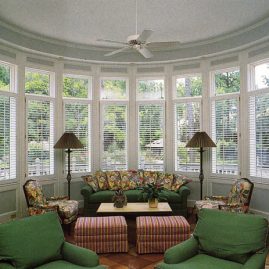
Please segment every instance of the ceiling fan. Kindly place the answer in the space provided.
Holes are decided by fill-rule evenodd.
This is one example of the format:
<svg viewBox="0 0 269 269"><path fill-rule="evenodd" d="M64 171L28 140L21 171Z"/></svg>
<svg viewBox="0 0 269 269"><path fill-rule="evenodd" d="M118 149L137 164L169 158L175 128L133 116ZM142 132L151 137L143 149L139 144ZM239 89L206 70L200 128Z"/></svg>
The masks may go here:
<svg viewBox="0 0 269 269"><path fill-rule="evenodd" d="M150 58L154 57L150 49L153 48L163 48L161 47L168 48L169 48L177 46L181 43L179 41L163 42L149 42L148 40L153 33L153 31L151 30L143 30L141 34L137 34L137 4L137 0L136 1L136 34L128 36L126 42L122 42L113 40L105 39L97 39L97 42L98 41L122 45L125 45L121 48L113 51L104 55L105 56L111 56L119 53L122 52L130 50L135 50L139 52L140 54L146 58Z"/></svg>

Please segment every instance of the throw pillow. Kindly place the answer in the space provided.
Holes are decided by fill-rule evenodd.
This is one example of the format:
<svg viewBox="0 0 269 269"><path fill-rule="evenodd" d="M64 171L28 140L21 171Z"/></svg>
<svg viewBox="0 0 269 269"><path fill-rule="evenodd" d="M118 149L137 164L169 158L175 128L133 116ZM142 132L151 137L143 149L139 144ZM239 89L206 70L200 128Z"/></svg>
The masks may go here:
<svg viewBox="0 0 269 269"><path fill-rule="evenodd" d="M173 191L177 191L183 186L189 183L190 181L191 183L191 180L185 176L184 175L176 174L175 176L174 174L173 184L172 182L171 189Z"/></svg>
<svg viewBox="0 0 269 269"><path fill-rule="evenodd" d="M108 190L109 188L108 184L107 179L106 173L102 171L96 171L95 176L97 180L99 188L99 190Z"/></svg>
<svg viewBox="0 0 269 269"><path fill-rule="evenodd" d="M88 184L95 192L99 190L98 183L96 177L95 177L91 175L85 175L87 176L82 176L82 178L86 184Z"/></svg>
<svg viewBox="0 0 269 269"><path fill-rule="evenodd" d="M173 184L174 175L170 173L167 173L159 172L158 179L158 183L162 185L165 189L170 190L171 190L172 182Z"/></svg>
<svg viewBox="0 0 269 269"><path fill-rule="evenodd" d="M138 187L139 183L138 172L135 170L130 170L127 172L131 172L130 183L130 189L136 189Z"/></svg>
<svg viewBox="0 0 269 269"><path fill-rule="evenodd" d="M108 171L106 172L108 185L109 186L109 190L119 190L121 187L121 179L120 172L118 171Z"/></svg>
<svg viewBox="0 0 269 269"><path fill-rule="evenodd" d="M149 184L153 184L157 183L158 176L158 172L156 171L144 171L144 175L143 176L144 180L143 181L144 185Z"/></svg>
<svg viewBox="0 0 269 269"><path fill-rule="evenodd" d="M131 189L131 184L132 172L130 171L120 171L121 183L121 189L123 190L127 190Z"/></svg>
<svg viewBox="0 0 269 269"><path fill-rule="evenodd" d="M144 185L144 170L140 169L137 171L137 187L143 187Z"/></svg>

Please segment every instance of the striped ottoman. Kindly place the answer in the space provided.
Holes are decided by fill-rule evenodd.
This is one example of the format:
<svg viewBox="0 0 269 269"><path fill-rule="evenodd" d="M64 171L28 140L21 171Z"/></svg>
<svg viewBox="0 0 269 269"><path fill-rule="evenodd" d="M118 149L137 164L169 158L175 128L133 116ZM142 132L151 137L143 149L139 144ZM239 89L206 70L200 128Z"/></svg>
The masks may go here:
<svg viewBox="0 0 269 269"><path fill-rule="evenodd" d="M121 216L108 216L106 217L84 217L78 218L75 227L75 233L74 238L77 245L86 248L90 249L98 253L121 252L128 252L127 227L125 218Z"/></svg>
<svg viewBox="0 0 269 269"><path fill-rule="evenodd" d="M165 250L189 238L190 236L190 225L184 217L180 216L142 216L136 218L137 240L137 251L139 254L146 253L160 253L165 252Z"/></svg>

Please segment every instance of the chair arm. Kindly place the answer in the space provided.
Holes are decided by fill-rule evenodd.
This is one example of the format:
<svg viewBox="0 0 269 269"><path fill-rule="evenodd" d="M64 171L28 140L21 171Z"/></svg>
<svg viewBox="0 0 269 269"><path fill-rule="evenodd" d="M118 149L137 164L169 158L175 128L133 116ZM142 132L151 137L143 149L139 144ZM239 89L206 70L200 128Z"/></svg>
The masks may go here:
<svg viewBox="0 0 269 269"><path fill-rule="evenodd" d="M244 269L254 269L252 268L259 269L264 269L265 267L265 263L268 252L268 248L262 253L257 253L251 256L244 265L243 268Z"/></svg>
<svg viewBox="0 0 269 269"><path fill-rule="evenodd" d="M52 197L46 198L47 201L51 201L62 200L68 200L68 196L61 196L57 197Z"/></svg>
<svg viewBox="0 0 269 269"><path fill-rule="evenodd" d="M94 193L94 191L92 187L88 185L86 185L82 187L81 192L81 193L84 197L85 198L86 198L90 195Z"/></svg>
<svg viewBox="0 0 269 269"><path fill-rule="evenodd" d="M198 253L198 244L197 240L193 237L192 237L187 240L181 243L170 248L165 252L164 257L164 262L168 264L176 264L184 261L194 256Z"/></svg>
<svg viewBox="0 0 269 269"><path fill-rule="evenodd" d="M190 193L190 189L186 186L183 186L179 188L176 192L180 195L181 199L181 201L185 200Z"/></svg>
<svg viewBox="0 0 269 269"><path fill-rule="evenodd" d="M0 268L3 269L15 269L15 267L8 263L0 262Z"/></svg>
<svg viewBox="0 0 269 269"><path fill-rule="evenodd" d="M71 244L67 242L64 242L62 249L62 253L63 259L67 261L80 266L89 267L94 267L99 265L99 259L98 255L94 252L90 250Z"/></svg>
<svg viewBox="0 0 269 269"><path fill-rule="evenodd" d="M222 201L226 203L227 203L228 199L228 197L226 196L218 196L212 195L214 196L205 196L204 199L207 200Z"/></svg>

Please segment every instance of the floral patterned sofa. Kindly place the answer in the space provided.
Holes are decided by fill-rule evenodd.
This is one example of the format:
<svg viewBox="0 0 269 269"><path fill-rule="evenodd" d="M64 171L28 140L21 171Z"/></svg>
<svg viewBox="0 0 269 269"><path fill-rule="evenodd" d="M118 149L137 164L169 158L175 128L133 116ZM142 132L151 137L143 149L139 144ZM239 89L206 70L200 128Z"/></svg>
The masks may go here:
<svg viewBox="0 0 269 269"><path fill-rule="evenodd" d="M173 214L187 216L187 198L190 193L189 188L185 185L190 181L187 177L170 173L166 173L154 171L133 170L123 171L98 171L91 175L83 176L85 184L81 191L84 198L84 216L91 216L95 215L100 203L112 203L112 197L116 190L122 189L126 195L128 202L147 202L140 199L141 187L149 183L155 183L162 184L164 195L172 210L173 210Z"/></svg>
<svg viewBox="0 0 269 269"><path fill-rule="evenodd" d="M78 201L72 200L68 200L68 197L64 196L65 197L54 197L46 198L38 181L34 180L27 180L23 187L26 200L28 208L28 212L30 216L34 215L43 214L50 211L54 211L57 212L63 224L69 224L76 220L78 215Z"/></svg>

